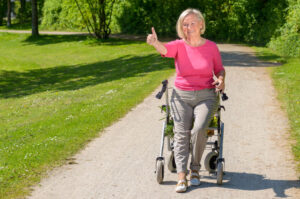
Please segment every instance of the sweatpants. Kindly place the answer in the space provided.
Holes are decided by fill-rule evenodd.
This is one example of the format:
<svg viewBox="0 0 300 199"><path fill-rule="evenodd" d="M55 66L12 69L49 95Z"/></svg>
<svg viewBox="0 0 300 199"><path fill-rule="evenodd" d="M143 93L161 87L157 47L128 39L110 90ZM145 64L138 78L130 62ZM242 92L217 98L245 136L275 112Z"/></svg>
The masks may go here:
<svg viewBox="0 0 300 199"><path fill-rule="evenodd" d="M201 166L200 165L201 158L205 149L207 138L206 130L216 110L218 105L217 96L215 89L206 89L194 91L187 91L176 88L172 92L170 104L171 108L171 113L174 120L174 155L177 169L177 173L183 172L187 173L187 167L189 155L191 151L191 160L190 169L192 170L199 171Z"/></svg>

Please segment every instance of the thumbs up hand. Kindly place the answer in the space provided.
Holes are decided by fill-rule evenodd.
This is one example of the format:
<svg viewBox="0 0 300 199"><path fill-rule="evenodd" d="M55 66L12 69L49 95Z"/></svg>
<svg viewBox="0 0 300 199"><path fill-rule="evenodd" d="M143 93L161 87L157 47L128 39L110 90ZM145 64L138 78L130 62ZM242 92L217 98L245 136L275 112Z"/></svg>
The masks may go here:
<svg viewBox="0 0 300 199"><path fill-rule="evenodd" d="M150 45L154 45L158 40L157 35L155 31L154 27L152 27L152 34L149 34L147 37L147 43Z"/></svg>
<svg viewBox="0 0 300 199"><path fill-rule="evenodd" d="M152 27L152 34L149 34L147 37L147 42L148 44L153 46L160 54L165 55L167 54L167 50L165 46L159 41L158 40L157 35L155 31L154 27Z"/></svg>

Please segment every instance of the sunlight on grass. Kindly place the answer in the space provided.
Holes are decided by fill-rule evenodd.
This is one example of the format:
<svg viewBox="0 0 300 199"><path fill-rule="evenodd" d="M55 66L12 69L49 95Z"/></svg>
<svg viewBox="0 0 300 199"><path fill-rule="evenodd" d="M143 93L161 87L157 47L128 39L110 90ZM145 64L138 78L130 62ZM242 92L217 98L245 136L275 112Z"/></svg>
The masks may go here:
<svg viewBox="0 0 300 199"><path fill-rule="evenodd" d="M279 92L279 99L284 102L284 106L288 114L291 128L291 132L292 138L296 140L297 144L293 146L293 151L297 160L299 162L298 169L300 173L300 117L299 119L300 111L300 85L299 87L300 79L300 66L299 68L300 59L288 59L286 64L281 67L274 69L272 75L274 79L274 83Z"/></svg>
<svg viewBox="0 0 300 199"><path fill-rule="evenodd" d="M105 128L122 116L139 103L157 87L163 79L167 78L174 73L172 60L162 58L154 52L153 48L142 42L129 41L113 39L108 42L101 42L82 36L44 36L37 39L32 38L28 35L0 33L0 132L0 198L14 198L21 197L29 192L29 186L38 182L48 168L63 164L69 156L75 153L89 141L98 135Z"/></svg>

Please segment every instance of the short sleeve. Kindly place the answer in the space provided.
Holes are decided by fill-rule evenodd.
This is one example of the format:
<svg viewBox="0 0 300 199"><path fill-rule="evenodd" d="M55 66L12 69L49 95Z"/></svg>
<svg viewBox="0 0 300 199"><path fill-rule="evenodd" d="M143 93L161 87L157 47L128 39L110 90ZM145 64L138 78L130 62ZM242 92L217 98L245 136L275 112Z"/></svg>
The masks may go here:
<svg viewBox="0 0 300 199"><path fill-rule="evenodd" d="M163 45L166 47L167 51L168 52L164 55L161 56L164 57L175 58L177 54L178 50L178 40L174 40L176 41L172 41L165 44Z"/></svg>
<svg viewBox="0 0 300 199"><path fill-rule="evenodd" d="M213 58L214 68L214 74L217 75L220 71L225 70L222 63L222 59L220 53L220 52L216 44L215 43L214 54Z"/></svg>

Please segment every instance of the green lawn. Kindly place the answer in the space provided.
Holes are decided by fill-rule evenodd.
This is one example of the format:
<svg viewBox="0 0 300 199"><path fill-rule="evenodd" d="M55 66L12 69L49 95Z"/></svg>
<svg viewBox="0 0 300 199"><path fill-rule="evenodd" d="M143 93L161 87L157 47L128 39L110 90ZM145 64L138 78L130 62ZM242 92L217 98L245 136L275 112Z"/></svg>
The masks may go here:
<svg viewBox="0 0 300 199"><path fill-rule="evenodd" d="M75 153L89 141L98 135L105 128L124 115L133 107L139 103L155 89L163 79L167 78L174 73L172 60L161 58L152 47L142 42L111 39L107 42L96 41L83 36L43 36L37 39L25 34L16 34L0 33L0 154L0 198L17 198L26 195L30 190L30 186L36 184L45 173L45 171L66 162L68 157ZM127 132L123 132L125 137Z"/></svg>
<svg viewBox="0 0 300 199"><path fill-rule="evenodd" d="M282 66L271 68L271 77L272 75L274 85L278 92L278 97L282 104L283 109L287 112L289 119L291 138L295 144L292 147L293 152L297 163L298 172L300 172L300 111L300 58L284 58L277 55L269 49L265 48L255 48L259 57L264 60L271 61L276 61L284 63Z"/></svg>

